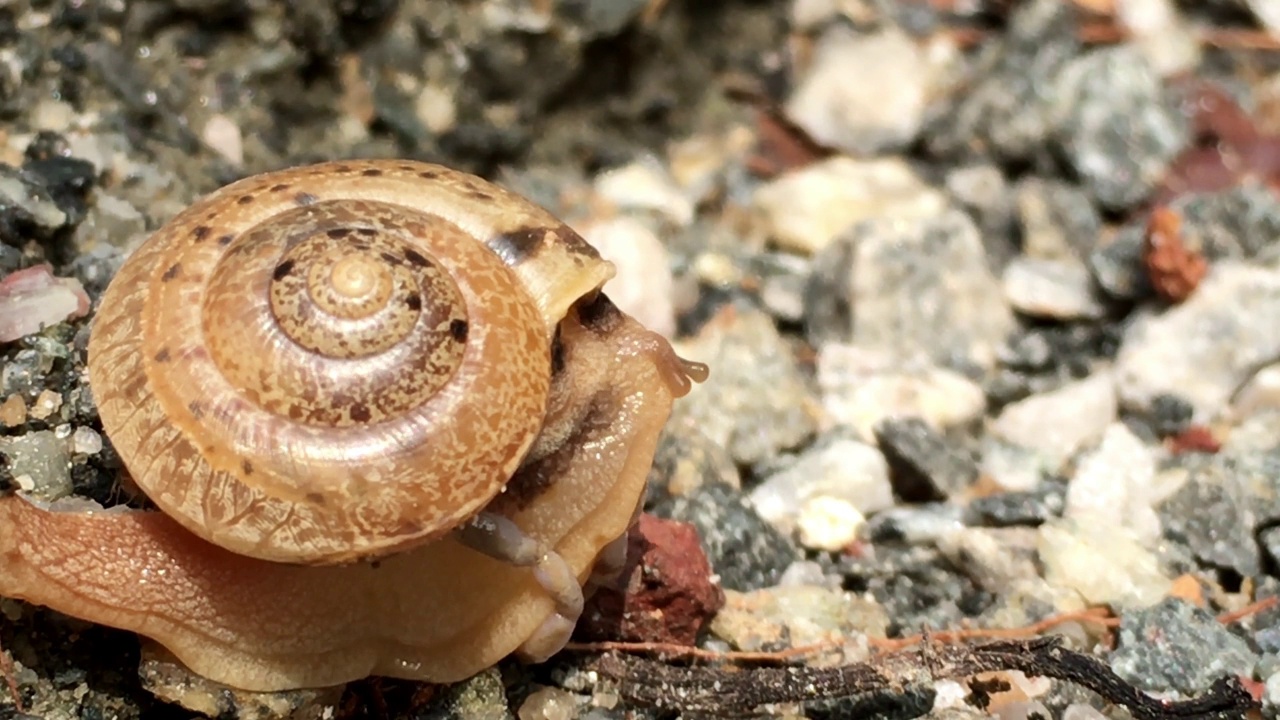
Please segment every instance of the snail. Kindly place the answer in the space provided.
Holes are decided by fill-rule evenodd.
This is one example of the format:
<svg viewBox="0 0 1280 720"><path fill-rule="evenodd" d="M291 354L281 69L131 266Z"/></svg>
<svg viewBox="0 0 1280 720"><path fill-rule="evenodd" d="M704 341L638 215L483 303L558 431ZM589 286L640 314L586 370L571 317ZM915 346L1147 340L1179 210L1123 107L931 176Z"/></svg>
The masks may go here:
<svg viewBox="0 0 1280 720"><path fill-rule="evenodd" d="M538 206L478 177L429 163L366 159L310 165L244 178L207 195L159 229L128 257L101 298L88 346L89 378L106 434L154 509L94 508L11 496L0 499L0 594L151 638L199 676L242 690L267 691L332 686L374 675L442 683L463 680L511 654L535 663L561 650L569 637L594 574L616 570L626 534L642 506L648 469L673 403L708 375L706 366L679 358L665 339L619 310L601 289L615 268L571 228Z"/></svg>

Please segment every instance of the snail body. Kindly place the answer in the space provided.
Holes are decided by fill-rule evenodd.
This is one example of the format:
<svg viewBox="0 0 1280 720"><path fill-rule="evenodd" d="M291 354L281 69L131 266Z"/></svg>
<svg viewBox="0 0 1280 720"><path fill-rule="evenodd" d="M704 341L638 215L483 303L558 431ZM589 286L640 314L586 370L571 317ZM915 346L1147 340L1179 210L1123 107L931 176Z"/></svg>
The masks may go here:
<svg viewBox="0 0 1280 720"><path fill-rule="evenodd" d="M149 636L201 676L244 690L275 690L332 685L374 674L439 682L463 679L513 652L538 661L563 647L582 608L582 586L618 547L643 499L647 471L672 405L706 369L678 358L667 342L614 307L601 289L614 268L569 227L536 205L477 177L425 163L383 160L324 163L245 178L202 198L152 235L126 260L102 298L89 345L89 377L107 436L156 510L69 511L13 497L0 499L0 593Z"/></svg>

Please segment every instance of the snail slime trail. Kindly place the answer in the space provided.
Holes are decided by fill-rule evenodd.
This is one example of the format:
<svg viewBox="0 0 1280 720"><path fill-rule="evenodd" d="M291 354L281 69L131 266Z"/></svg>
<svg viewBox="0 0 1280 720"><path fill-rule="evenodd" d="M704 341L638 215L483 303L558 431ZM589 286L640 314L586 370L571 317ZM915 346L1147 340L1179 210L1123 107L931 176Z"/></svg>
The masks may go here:
<svg viewBox="0 0 1280 720"><path fill-rule="evenodd" d="M667 341L615 308L600 291L615 269L567 225L533 203L480 178L428 163L381 160L330 162L248 177L201 198L157 231L128 258L104 293L89 343L89 376L106 435L156 510L88 512L18 495L0 499L0 593L90 621L133 631L165 647L194 673L239 689L265 691L331 686L374 675L443 683L465 679L511 654L536 662L562 649L582 609L584 587L600 559L613 557L638 511L658 437L676 399L705 377L706 367L678 358Z"/></svg>

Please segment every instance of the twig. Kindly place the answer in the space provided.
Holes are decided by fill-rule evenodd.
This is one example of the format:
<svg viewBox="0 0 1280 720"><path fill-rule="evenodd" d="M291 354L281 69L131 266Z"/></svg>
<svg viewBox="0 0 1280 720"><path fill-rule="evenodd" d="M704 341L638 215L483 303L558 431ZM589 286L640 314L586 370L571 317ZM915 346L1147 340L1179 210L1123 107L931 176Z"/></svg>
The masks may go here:
<svg viewBox="0 0 1280 720"><path fill-rule="evenodd" d="M899 696L915 691L926 691L939 679L960 679L981 673L1017 670L1029 675L1055 678L1083 686L1112 702L1126 707L1137 720L1178 720L1184 718L1238 718L1259 705L1235 678L1223 678L1201 697L1181 702L1158 701L1129 685L1099 659L1063 648L1059 637L1046 637L1023 641L998 641L981 645L923 645L916 649L883 654L863 663L823 668L799 666L732 669L675 666L647 659L613 654L602 656L592 663L594 670L618 683L620 694L633 702L650 707L727 717L748 715L765 705L839 699L875 693L888 693Z"/></svg>

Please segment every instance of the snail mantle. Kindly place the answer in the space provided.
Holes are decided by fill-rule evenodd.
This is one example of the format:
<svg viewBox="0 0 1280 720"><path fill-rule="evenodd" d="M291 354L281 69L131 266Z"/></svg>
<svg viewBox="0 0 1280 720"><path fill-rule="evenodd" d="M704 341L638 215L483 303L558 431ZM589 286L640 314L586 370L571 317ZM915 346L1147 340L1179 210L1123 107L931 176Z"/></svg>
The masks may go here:
<svg viewBox="0 0 1280 720"><path fill-rule="evenodd" d="M187 208L130 254L101 299L89 342L89 377L105 430L133 481L159 510L89 510L0 497L0 594L152 638L198 675L241 690L271 691L332 686L374 675L434 682L461 681L512 653L537 662L561 650L576 623L593 576L617 570L627 531L642 505L647 472L674 401L707 376L707 367L678 358L666 340L617 309L601 290L615 269L566 224L519 196L472 175L418 162L377 160L323 163L253 176L221 188Z"/></svg>

